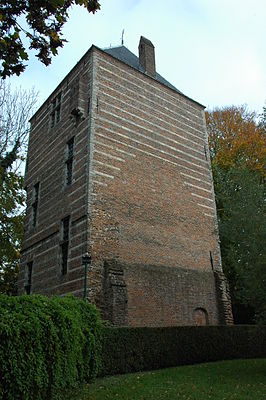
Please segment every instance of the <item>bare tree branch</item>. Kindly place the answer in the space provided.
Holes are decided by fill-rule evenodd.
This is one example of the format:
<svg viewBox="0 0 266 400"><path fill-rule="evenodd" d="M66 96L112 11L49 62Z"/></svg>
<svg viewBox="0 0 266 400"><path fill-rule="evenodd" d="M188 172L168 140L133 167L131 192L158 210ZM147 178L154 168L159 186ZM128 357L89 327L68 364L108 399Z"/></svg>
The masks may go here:
<svg viewBox="0 0 266 400"><path fill-rule="evenodd" d="M0 165L3 174L10 168L14 167L15 161L21 161L25 155L29 131L29 121L37 102L37 92L33 89L27 91L20 88L12 92L10 84L3 80L0 80Z"/></svg>

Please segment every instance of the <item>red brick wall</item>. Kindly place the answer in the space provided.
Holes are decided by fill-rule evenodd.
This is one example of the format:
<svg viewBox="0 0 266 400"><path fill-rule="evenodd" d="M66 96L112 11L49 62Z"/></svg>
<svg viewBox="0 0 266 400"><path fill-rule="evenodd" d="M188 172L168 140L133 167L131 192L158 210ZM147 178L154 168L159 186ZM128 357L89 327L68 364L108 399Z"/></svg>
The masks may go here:
<svg viewBox="0 0 266 400"><path fill-rule="evenodd" d="M198 307L208 311L208 324L218 324L219 320L217 311L216 298L216 291L214 277L211 272L203 272L173 267L171 269L166 266L144 266L136 265L134 269L130 267L125 268L125 281L127 282L128 294L128 324L135 326L161 326L192 325L197 324L193 314Z"/></svg>
<svg viewBox="0 0 266 400"><path fill-rule="evenodd" d="M157 324L191 323L193 311L190 305L190 315L182 313L173 317L172 307L163 304L171 279L170 269L173 268L173 280L178 268L203 272L202 281L208 273L208 289L204 285L201 291L193 282L194 292L193 308L202 307L201 300L205 296L205 307L211 316L210 320L217 324L218 313L212 268L210 260L210 252L212 252L214 269L221 270L212 179L208 156L206 131L203 110L201 106L148 77L96 50L94 56L94 69L95 73L93 110L95 114L94 128L92 134L93 146L91 156L93 160L90 172L91 191L90 206L92 224L90 230L94 269L90 279L100 282L104 274L103 260L114 259L126 266L127 271L124 275L128 296L128 323L135 325L148 324L154 325L156 321L150 322L150 311L158 308L159 297L164 311L164 317L160 316ZM136 283L133 278L137 276L136 265L151 265L165 268L167 280L164 290L158 290L158 279L148 281L143 277ZM184 305L192 292L184 279L182 289ZM103 302L101 285L99 285L97 299L99 305ZM146 293L143 302L149 306L137 307L144 292ZM158 294L155 300L152 293ZM167 300L168 304L174 290ZM176 299L172 298L174 308ZM129 274L131 264L133 271Z"/></svg>
<svg viewBox="0 0 266 400"><path fill-rule="evenodd" d="M175 265L178 257L180 266L198 269L210 269L209 252L217 253L218 249L215 231L215 210L210 169L205 157L206 135L203 122L202 108L166 87L105 55L101 54L97 70L98 92L98 109L95 113L95 123L92 179L93 183L93 203L98 212L101 207L112 214L112 221L124 231L119 233L119 257L128 262L146 263L147 259L153 264L162 264ZM99 234L95 225L94 234ZM128 242L132 251L128 252ZM216 264L220 260L216 256Z"/></svg>
<svg viewBox="0 0 266 400"><path fill-rule="evenodd" d="M22 251L21 262L21 269L18 284L20 293L24 292L25 274L25 267L28 262L33 261L32 286L32 293L57 294L63 294L71 292L81 295L84 277L81 256L86 249L87 229L87 180L88 128L90 116L88 112L88 102L90 95L90 76L91 64L90 53L88 53L63 81L35 115L31 122L31 127L25 183L27 187L27 212L25 224L25 234ZM60 262L61 220L70 214L70 236L68 270L67 275L62 276L60 272ZM67 143L74 135L74 144L73 182L70 186L66 186L65 177L66 173L65 166ZM61 119L52 129L50 125L50 117L51 103L60 92L62 96ZM33 196L33 186L40 181L40 192L36 227L32 227L31 219ZM71 111L75 105L83 110L82 118L78 119L71 117ZM75 96L73 101L73 91Z"/></svg>
<svg viewBox="0 0 266 400"><path fill-rule="evenodd" d="M33 260L32 288L35 293L58 294L72 293L81 296L83 292L83 268L80 257L87 249L92 254L93 268L88 277L88 297L101 308L104 316L116 324L145 325L155 326L196 323L194 316L196 308L206 310L210 323L219 323L225 302L230 309L230 304L225 294L223 278L215 280L210 259L210 251L213 258L213 269L222 275L218 240L213 187L208 156L204 115L202 106L93 47L68 75L34 117L30 139L26 183L28 190L28 205L19 281L19 289L22 293L25 277L25 265ZM59 250L61 237L60 220L70 214L70 241L68 274L61 277ZM64 186L64 169L67 141L75 135L73 183L69 188ZM49 129L49 111L51 102L58 92L62 92L62 119L53 129ZM32 229L30 221L33 187L40 180L40 196L37 225ZM71 109L76 101L83 110L83 119L71 118ZM73 87L78 77L79 81L78 102ZM220 292L215 289L220 285ZM116 267L109 268L110 263Z"/></svg>

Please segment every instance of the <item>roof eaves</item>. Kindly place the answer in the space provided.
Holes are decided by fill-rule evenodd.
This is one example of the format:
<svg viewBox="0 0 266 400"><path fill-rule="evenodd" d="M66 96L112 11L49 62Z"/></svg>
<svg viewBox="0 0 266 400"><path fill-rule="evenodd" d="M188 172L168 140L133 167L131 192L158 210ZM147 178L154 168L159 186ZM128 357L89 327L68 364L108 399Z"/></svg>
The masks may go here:
<svg viewBox="0 0 266 400"><path fill-rule="evenodd" d="M88 55L92 50L93 47L95 47L93 44L80 59L71 69L58 85L56 87L52 92L42 104L29 120L30 123L32 120L45 104L46 103L51 99L58 90L61 85L69 78L69 76L77 67Z"/></svg>
<svg viewBox="0 0 266 400"><path fill-rule="evenodd" d="M102 49L94 45L92 45L92 46L101 52L111 57L124 64L128 65L128 66L136 71L137 71L155 81L163 85L163 86L168 88L176 93L180 94L180 95L196 104L202 108L204 109L207 107L202 104L186 95L177 89L172 85L169 86L161 81L148 75L143 71L140 68L138 69L129 64L124 61L123 61ZM107 50L109 49L121 47L122 46L116 46L114 47L105 49ZM157 73L157 75L158 75L165 80L161 75Z"/></svg>

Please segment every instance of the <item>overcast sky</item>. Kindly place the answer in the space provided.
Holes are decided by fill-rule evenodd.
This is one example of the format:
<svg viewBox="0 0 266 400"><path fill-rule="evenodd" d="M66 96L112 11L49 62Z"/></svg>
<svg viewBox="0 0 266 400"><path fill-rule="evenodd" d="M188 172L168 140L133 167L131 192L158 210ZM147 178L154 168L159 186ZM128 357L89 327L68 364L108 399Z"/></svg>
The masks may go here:
<svg viewBox="0 0 266 400"><path fill-rule="evenodd" d="M100 0L101 8L95 15L89 14L82 7L74 7L70 13L70 17L63 31L68 41L48 68L41 64L32 53L26 70L20 77L11 79L12 84L28 88L34 86L39 92L40 103L43 102L92 44L102 48L120 45L122 30L125 29L124 44L127 48L137 55L139 38L142 35L151 40L155 46L156 68L161 75L185 94L211 109L218 106L247 104L250 109L261 112L266 99L266 0Z"/></svg>

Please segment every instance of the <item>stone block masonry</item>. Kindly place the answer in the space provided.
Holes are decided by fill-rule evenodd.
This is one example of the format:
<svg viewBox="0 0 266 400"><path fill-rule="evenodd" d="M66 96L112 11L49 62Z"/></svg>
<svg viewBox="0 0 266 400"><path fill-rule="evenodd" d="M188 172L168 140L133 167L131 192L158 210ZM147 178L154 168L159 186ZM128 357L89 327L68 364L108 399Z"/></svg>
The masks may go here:
<svg viewBox="0 0 266 400"><path fill-rule="evenodd" d="M141 38L141 46L149 46L148 51L141 47L143 61L139 64L138 58L123 46L104 51L93 46L63 81L33 118L29 147L26 179L28 202L19 281L20 293L24 290L28 263L32 262L32 292L63 295L70 292L81 297L83 290L83 267L81 263L82 254L87 250L92 254L93 266L88 278L88 298L99 306L104 317L116 325L151 326L232 323L230 300L221 264L215 205L203 106L182 94L155 72L144 71L146 53L148 66L155 65L150 58L155 54L151 42ZM31 218L34 184L40 183L36 226L32 226ZM61 97L60 114L57 122L51 129L51 116ZM74 141L73 157L68 155L70 139ZM61 223L69 216L69 232ZM62 274L63 261L67 259L66 273ZM66 184L66 172L68 177L71 171L71 184Z"/></svg>

